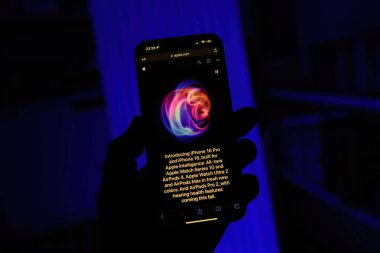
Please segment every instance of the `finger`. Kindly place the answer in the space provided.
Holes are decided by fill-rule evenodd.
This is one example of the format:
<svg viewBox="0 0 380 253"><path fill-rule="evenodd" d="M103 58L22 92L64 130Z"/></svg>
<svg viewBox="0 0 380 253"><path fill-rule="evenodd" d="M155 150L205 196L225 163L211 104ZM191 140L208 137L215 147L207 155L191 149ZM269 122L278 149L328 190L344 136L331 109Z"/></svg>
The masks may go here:
<svg viewBox="0 0 380 253"><path fill-rule="evenodd" d="M235 193L238 198L241 202L241 210L240 215L235 219L237 220L241 219L246 213L248 204L255 198L256 198L259 193L259 184L258 179L256 176L249 174L243 174L240 179L239 186L235 189Z"/></svg>
<svg viewBox="0 0 380 253"><path fill-rule="evenodd" d="M258 114L256 110L254 108L250 107L244 107L234 112L232 116L232 121L234 126L233 129L233 136L235 139L239 139L241 137L245 135L257 124L258 120Z"/></svg>
<svg viewBox="0 0 380 253"><path fill-rule="evenodd" d="M248 205L252 200L256 198L259 193L259 183L258 179L255 175L249 174L243 174L241 178L240 187L240 193L242 197L242 200L245 205Z"/></svg>
<svg viewBox="0 0 380 253"><path fill-rule="evenodd" d="M228 155L230 163L232 167L235 171L235 173L239 173L248 165L254 161L257 155L257 148L255 144L250 140L246 139L243 139L238 141L235 145L231 147L230 154Z"/></svg>
<svg viewBox="0 0 380 253"><path fill-rule="evenodd" d="M109 149L118 153L122 153L124 157L135 159L142 154L144 148L143 135L143 125L141 117L138 116L134 117L127 130L120 136L111 142Z"/></svg>
<svg viewBox="0 0 380 253"><path fill-rule="evenodd" d="M137 162L134 160L128 160L123 163L124 167L109 166L105 168L103 173L102 180L99 193L101 195L110 195L117 197L122 194L128 189L134 187L134 183L136 179L137 166Z"/></svg>
<svg viewBox="0 0 380 253"><path fill-rule="evenodd" d="M102 180L100 192L119 191L128 186L128 182L132 182L137 172L137 163L135 160L143 151L144 146L141 140L142 123L140 117L135 117L132 121L127 131L110 143L107 150L106 160L105 160Z"/></svg>
<svg viewBox="0 0 380 253"><path fill-rule="evenodd" d="M141 118L136 116L132 121L128 129L120 136L111 142L108 146L106 158L104 168L106 170L111 168L116 169L125 169L127 164L132 160L140 156L144 148L144 144L142 136L143 127Z"/></svg>

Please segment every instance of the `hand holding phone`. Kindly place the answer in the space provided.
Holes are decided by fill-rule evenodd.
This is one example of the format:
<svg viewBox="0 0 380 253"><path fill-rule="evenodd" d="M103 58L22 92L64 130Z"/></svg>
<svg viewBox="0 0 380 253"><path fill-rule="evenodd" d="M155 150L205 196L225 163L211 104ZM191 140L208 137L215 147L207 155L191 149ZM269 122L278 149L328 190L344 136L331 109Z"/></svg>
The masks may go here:
<svg viewBox="0 0 380 253"><path fill-rule="evenodd" d="M126 132L109 144L105 161L102 181L98 197L98 209L99 213L101 252L117 252L125 250L133 252L137 249L141 252L150 252L154 250L160 252L213 252L229 223L230 222L212 222L196 223L180 226L165 226L157 219L156 214L160 209L160 187L157 183L157 171L154 165L147 164L139 170L135 159L141 155L144 149L144 136L147 128L140 117L135 117ZM253 128L258 120L254 108L243 108L233 113L233 119L235 123L233 131L235 142L232 148L232 168L241 174L238 178L239 186L234 192L242 202L241 209L245 210L246 206L256 197L259 191L257 178L253 175L241 173L244 168L256 158L256 150L254 145L251 141L241 138Z"/></svg>
<svg viewBox="0 0 380 253"><path fill-rule="evenodd" d="M257 121L256 111L252 108L243 108L235 112L232 110L222 43L217 36L209 34L198 35L143 42L136 49L136 62L142 117L135 117L126 133L109 144L98 201L100 222L103 236L105 253L122 248L133 248L136 244L143 253L152 249L169 252L212 252L230 222L239 219L244 215L247 204L258 195L258 182L255 176L241 173L243 169L256 158L256 148L252 141L241 138L253 128ZM142 154L145 147L148 163L138 171L135 159Z"/></svg>
<svg viewBox="0 0 380 253"><path fill-rule="evenodd" d="M147 128L146 135L146 153L148 162L154 166L157 174L156 178L160 187L159 194L160 204L157 216L163 224L172 225L179 225L206 222L219 222L236 220L241 217L242 207L242 201L233 191L238 188L238 172L231 169L231 163L230 150L233 146L234 139L232 134L234 122L232 116L232 107L223 44L219 37L213 34L202 34L189 36L161 39L141 42L135 49L135 60L142 118Z"/></svg>

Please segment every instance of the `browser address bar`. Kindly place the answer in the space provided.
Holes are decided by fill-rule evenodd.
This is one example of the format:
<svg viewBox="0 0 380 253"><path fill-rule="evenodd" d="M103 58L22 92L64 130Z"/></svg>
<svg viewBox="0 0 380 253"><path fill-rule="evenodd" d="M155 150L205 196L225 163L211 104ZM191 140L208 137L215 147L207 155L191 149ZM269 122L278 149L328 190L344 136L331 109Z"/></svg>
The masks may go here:
<svg viewBox="0 0 380 253"><path fill-rule="evenodd" d="M140 61L141 63L148 62L163 61L168 60L173 60L182 58L197 57L207 55L215 55L219 54L219 50L220 51L218 47L213 47L211 48L206 48L196 49L177 51L173 52L169 52L154 54L145 55L140 57Z"/></svg>

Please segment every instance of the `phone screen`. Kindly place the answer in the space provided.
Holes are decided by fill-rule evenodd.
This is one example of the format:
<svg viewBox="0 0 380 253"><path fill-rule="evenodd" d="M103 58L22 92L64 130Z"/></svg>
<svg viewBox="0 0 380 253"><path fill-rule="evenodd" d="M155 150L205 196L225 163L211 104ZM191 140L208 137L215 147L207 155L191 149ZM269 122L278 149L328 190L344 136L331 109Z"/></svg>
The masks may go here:
<svg viewBox="0 0 380 253"><path fill-rule="evenodd" d="M232 107L223 44L219 37L213 34L202 34L190 36L153 40L140 43L135 49L135 60L137 75L141 113L146 129L146 153L148 162L158 174L160 187L160 205L157 217L161 222L169 224L191 224L205 222L214 222L226 220L232 220L240 214L240 200L234 199L233 188L235 174L228 162L227 152L231 138L231 121Z"/></svg>

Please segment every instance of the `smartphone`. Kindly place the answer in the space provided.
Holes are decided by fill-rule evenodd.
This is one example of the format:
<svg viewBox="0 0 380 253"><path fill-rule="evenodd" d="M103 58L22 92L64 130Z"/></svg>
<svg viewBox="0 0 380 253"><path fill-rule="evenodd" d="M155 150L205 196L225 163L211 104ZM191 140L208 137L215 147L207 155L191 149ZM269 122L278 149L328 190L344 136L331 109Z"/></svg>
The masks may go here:
<svg viewBox="0 0 380 253"><path fill-rule="evenodd" d="M157 173L160 186L160 201L157 217L164 224L186 225L207 222L219 222L236 220L241 214L241 202L233 192L236 174L228 162L227 153L232 140L232 106L223 44L220 38L214 34L200 34L195 35L144 41L135 48L135 59L141 114L146 128L146 154L148 163L152 165Z"/></svg>

